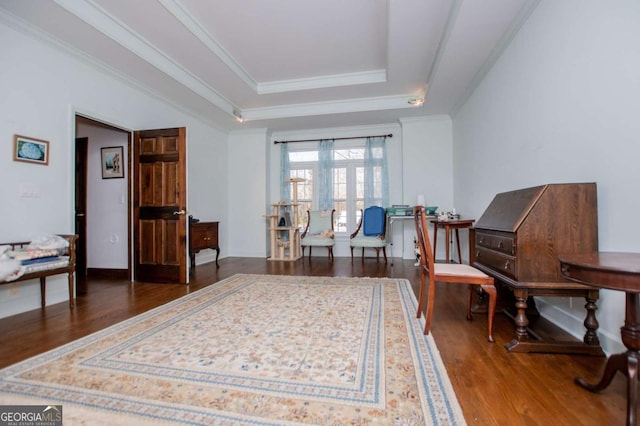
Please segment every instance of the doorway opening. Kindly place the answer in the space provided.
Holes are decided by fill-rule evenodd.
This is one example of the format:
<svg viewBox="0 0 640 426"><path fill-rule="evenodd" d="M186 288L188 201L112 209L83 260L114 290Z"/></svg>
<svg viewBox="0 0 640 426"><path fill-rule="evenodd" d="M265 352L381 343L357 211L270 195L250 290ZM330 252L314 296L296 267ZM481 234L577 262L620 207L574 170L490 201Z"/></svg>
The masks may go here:
<svg viewBox="0 0 640 426"><path fill-rule="evenodd" d="M76 114L75 119L76 142L75 147L75 232L79 235L76 272L77 279L76 294L86 294L86 277L103 277L113 279L131 279L131 163L130 159L131 147L131 132ZM115 174L113 167L120 167ZM122 159L118 148L122 148ZM114 165L114 160L120 164Z"/></svg>

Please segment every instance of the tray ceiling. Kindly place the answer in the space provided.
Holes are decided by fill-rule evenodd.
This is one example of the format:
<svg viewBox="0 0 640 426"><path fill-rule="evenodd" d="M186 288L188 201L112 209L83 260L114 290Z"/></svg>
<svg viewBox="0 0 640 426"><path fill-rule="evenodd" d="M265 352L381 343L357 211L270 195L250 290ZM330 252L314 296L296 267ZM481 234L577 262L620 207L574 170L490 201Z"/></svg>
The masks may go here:
<svg viewBox="0 0 640 426"><path fill-rule="evenodd" d="M448 114L453 115L491 66L536 5L539 0L333 0L311 1L289 0L214 0L56 0L44 1L0 0L0 14L6 22L23 27L192 113L221 129L267 128L273 131L393 123L402 117Z"/></svg>

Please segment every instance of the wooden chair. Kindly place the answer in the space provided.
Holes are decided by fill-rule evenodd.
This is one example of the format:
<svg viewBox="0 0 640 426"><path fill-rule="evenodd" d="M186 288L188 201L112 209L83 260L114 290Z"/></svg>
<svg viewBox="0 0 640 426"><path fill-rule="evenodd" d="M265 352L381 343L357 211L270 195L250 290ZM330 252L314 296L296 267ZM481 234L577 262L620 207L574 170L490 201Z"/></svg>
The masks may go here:
<svg viewBox="0 0 640 426"><path fill-rule="evenodd" d="M425 211L423 206L415 206L414 214L418 245L420 249L420 288L418 300L417 318L421 317L424 307L424 298L427 297L424 334L428 334L431 326L435 295L435 283L438 282L468 285L467 312L467 319L471 321L471 304L474 285L479 285L483 291L489 295L488 324L488 341L495 342L492 334L493 328L493 320L496 303L497 293L494 283L494 278L467 264L435 263L434 256L429 237Z"/></svg>
<svg viewBox="0 0 640 426"><path fill-rule="evenodd" d="M375 206L371 206L361 211L361 219L355 232L350 235L350 240L351 258L353 262L353 250L358 247L362 248L362 257L364 260L364 252L365 248L376 248L376 259L379 260L379 254L382 249L385 262L387 262L386 247L387 243L386 238L386 212L383 207Z"/></svg>
<svg viewBox="0 0 640 426"><path fill-rule="evenodd" d="M334 236L334 216L335 210L329 210L315 211L307 210L307 224L301 238L302 255L304 256L305 247L309 247L309 258L311 258L312 247L316 246L327 247L329 258L333 260L333 247L335 243Z"/></svg>

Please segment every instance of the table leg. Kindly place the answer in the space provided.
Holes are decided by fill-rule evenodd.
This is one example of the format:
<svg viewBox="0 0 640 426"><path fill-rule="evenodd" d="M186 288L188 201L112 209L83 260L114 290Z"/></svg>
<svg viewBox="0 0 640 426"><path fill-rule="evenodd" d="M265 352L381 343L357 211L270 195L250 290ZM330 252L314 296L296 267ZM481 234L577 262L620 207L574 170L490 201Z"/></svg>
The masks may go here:
<svg viewBox="0 0 640 426"><path fill-rule="evenodd" d="M458 262L461 264L462 264L461 253L459 237L459 232L457 228L455 230L456 242L458 258Z"/></svg>
<svg viewBox="0 0 640 426"><path fill-rule="evenodd" d="M438 231L438 227L437 223L434 222L433 225L434 225L433 234L434 234L433 239L433 253L435 259L437 255L437 241Z"/></svg>
<svg viewBox="0 0 640 426"><path fill-rule="evenodd" d="M625 321L624 325L621 329L622 340L628 351L624 353L613 355L608 359L603 373L599 382L595 384L590 384L583 379L578 377L573 380L576 384L592 392L597 392L606 388L611 382L617 371L621 371L627 378L627 426L636 425L637 409L637 398L639 355L640 345L640 324L639 322L640 314L639 293L626 293L626 306Z"/></svg>
<svg viewBox="0 0 640 426"><path fill-rule="evenodd" d="M599 383L591 384L579 377L574 378L574 382L578 385L592 392L597 392L606 388L611 382L617 371L622 372L627 378L627 426L636 426L638 375L638 353L633 351L626 351L628 352L612 355L607 362L602 376Z"/></svg>
<svg viewBox="0 0 640 426"><path fill-rule="evenodd" d="M587 314L583 323L586 329L583 341L586 344L596 346L600 345L599 339L597 335L597 330L599 327L599 323L596 317L595 313L597 309L596 301L598 300L600 291L594 290L589 292L585 298L586 302L585 307Z"/></svg>
<svg viewBox="0 0 640 426"><path fill-rule="evenodd" d="M388 244L390 249L391 264L392 268L394 266L393 249L393 225L394 221L392 218L388 217L387 222L388 222L387 227Z"/></svg>
<svg viewBox="0 0 640 426"><path fill-rule="evenodd" d="M445 262L448 263L450 262L450 229L447 227L445 227L445 236L446 240L445 255Z"/></svg>

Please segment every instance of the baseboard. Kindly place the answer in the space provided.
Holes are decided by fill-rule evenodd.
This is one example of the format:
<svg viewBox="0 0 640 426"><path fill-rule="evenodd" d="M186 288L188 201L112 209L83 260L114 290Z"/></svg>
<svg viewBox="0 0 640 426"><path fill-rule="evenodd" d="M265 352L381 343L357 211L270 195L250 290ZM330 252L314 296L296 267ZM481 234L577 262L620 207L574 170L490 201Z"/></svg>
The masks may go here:
<svg viewBox="0 0 640 426"><path fill-rule="evenodd" d="M116 279L128 279L128 273L127 269L117 269L95 268L87 268L87 277L95 278Z"/></svg>
<svg viewBox="0 0 640 426"><path fill-rule="evenodd" d="M584 337L585 329L583 322L585 318L561 308L549 302L544 298L538 297L536 300L536 305L542 317L550 321L563 330L580 340ZM625 352L626 348L620 343L620 335L618 329L613 332L602 328L598 328L597 332L600 344L604 352L608 355L615 353ZM586 310L580 310L579 313L585 316ZM585 300L580 300L582 304Z"/></svg>

